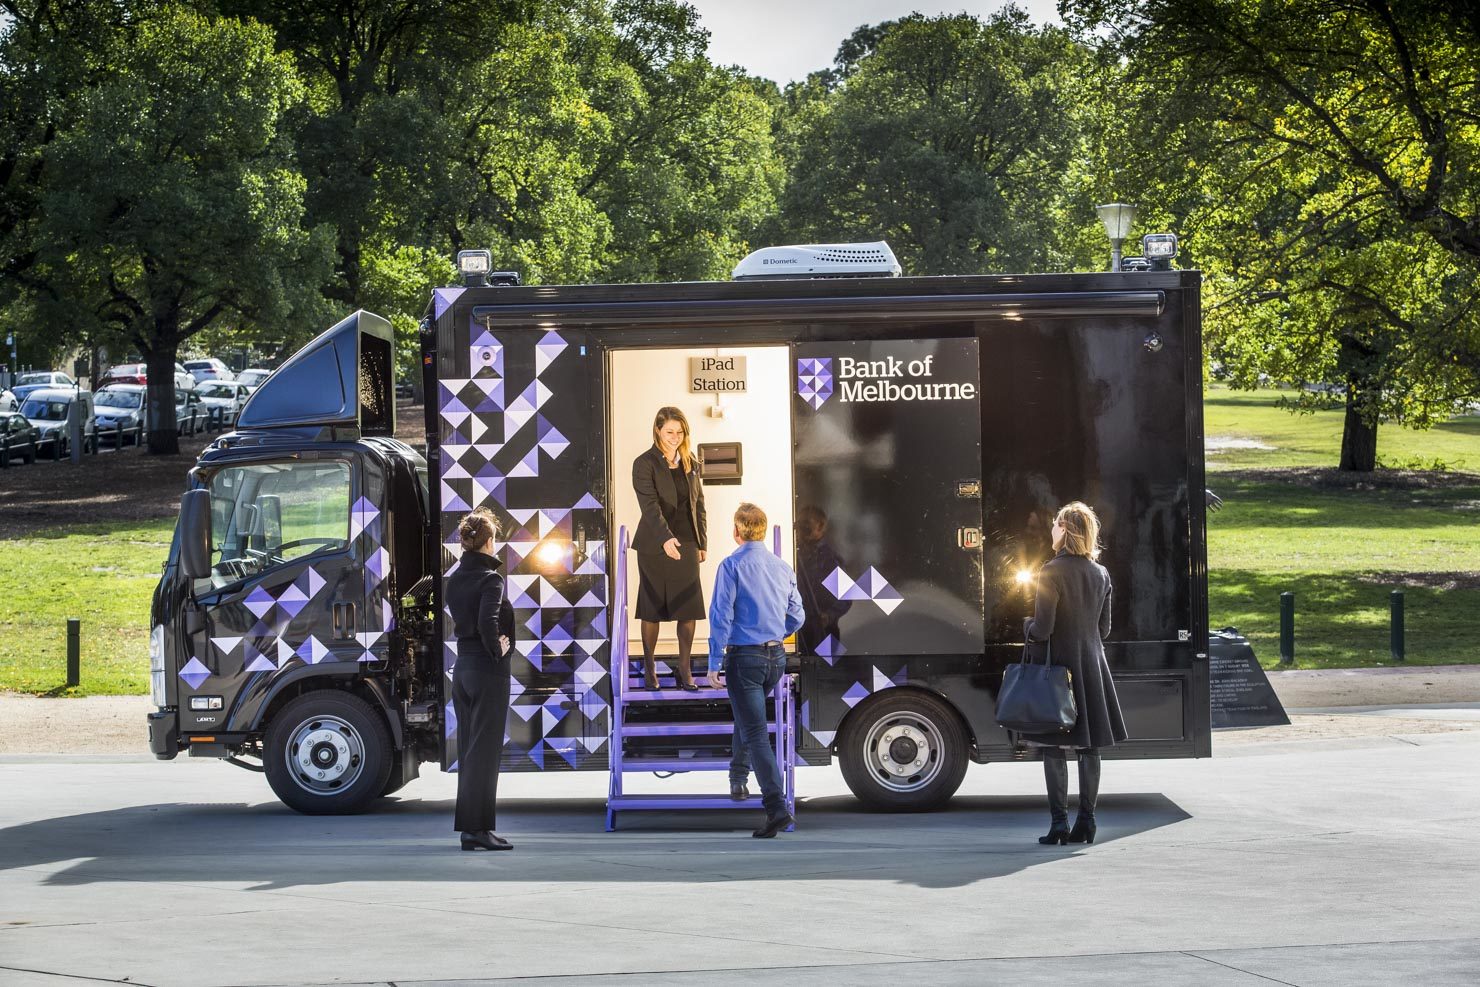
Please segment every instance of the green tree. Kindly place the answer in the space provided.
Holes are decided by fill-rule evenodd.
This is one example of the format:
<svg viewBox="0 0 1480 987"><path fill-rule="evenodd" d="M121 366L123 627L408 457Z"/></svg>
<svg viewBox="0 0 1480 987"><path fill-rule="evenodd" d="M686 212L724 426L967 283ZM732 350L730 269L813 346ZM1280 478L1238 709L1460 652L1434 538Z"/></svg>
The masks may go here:
<svg viewBox="0 0 1480 987"><path fill-rule="evenodd" d="M326 275L325 244L302 229L304 182L297 172L283 118L304 96L292 64L274 51L272 34L263 26L167 7L140 20L125 36L104 39L109 76L83 95L78 119L45 150L46 185L41 194L37 265L50 289L34 299L53 316L116 330L142 353L148 366L150 450L175 452L173 370L180 344L228 316L259 325L318 324L324 315L316 290Z"/></svg>
<svg viewBox="0 0 1480 987"><path fill-rule="evenodd" d="M1458 4L1391 4L1384 0L1273 2L1248 0L1108 0L1065 7L1072 24L1100 44L1106 63L1126 65L1121 94L1137 126L1125 136L1116 166L1183 230L1194 258L1209 274L1208 336L1212 349L1246 385L1265 373L1290 384L1318 386L1288 403L1298 409L1341 400L1347 409L1341 468L1366 471L1375 468L1377 426L1383 419L1421 427L1441 419L1480 391L1480 337L1474 296L1480 265L1480 85L1474 67L1480 58L1480 32L1473 12Z"/></svg>
<svg viewBox="0 0 1480 987"><path fill-rule="evenodd" d="M1057 269L1068 265L1083 225L1063 223L1066 200L1077 191L1070 174L1083 140L1080 82L1088 62L1085 53L1061 28L1035 27L1020 9L1010 6L983 21L966 15L932 17L916 16L860 29L841 46L835 68L788 90L791 112L782 129L789 174L779 224L782 235L819 241L887 238L909 272L938 274Z"/></svg>

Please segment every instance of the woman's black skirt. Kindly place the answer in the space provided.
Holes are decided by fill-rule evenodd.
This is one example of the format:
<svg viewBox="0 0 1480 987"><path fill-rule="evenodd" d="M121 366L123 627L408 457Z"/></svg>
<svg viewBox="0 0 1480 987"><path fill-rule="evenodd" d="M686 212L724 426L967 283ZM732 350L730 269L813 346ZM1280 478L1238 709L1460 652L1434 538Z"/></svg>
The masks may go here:
<svg viewBox="0 0 1480 987"><path fill-rule="evenodd" d="M680 544L680 559L674 560L664 553L637 553L639 579L636 610L636 619L646 621L704 620L707 615L702 591L697 545Z"/></svg>

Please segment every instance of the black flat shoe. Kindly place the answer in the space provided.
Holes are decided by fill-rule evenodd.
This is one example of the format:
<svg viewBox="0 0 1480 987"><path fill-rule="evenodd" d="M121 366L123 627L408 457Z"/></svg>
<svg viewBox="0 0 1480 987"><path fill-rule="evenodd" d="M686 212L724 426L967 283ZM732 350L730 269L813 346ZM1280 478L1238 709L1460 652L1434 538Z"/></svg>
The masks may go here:
<svg viewBox="0 0 1480 987"><path fill-rule="evenodd" d="M1067 836L1067 843L1078 843L1093 844L1096 833L1096 825L1094 820L1078 816L1072 829Z"/></svg>
<svg viewBox="0 0 1480 987"><path fill-rule="evenodd" d="M794 823L794 819L790 814L783 811L781 815L767 818L765 825L752 833L753 838L767 839L776 837L774 836Z"/></svg>
<svg viewBox="0 0 1480 987"><path fill-rule="evenodd" d="M692 682L680 684L680 688L684 691L689 692L698 692L699 688L697 684Z"/></svg>
<svg viewBox="0 0 1480 987"><path fill-rule="evenodd" d="M731 784L730 789L730 797L733 801L742 802L748 799L750 795L747 785L743 783Z"/></svg>
<svg viewBox="0 0 1480 987"><path fill-rule="evenodd" d="M1060 827L1056 827L1051 829L1047 835L1038 838L1039 843L1045 845L1063 845L1069 842L1070 834L1070 830Z"/></svg>
<svg viewBox="0 0 1480 987"><path fill-rule="evenodd" d="M512 849L512 844L490 831L484 831L475 833L465 832L461 833L461 848L465 851L487 850L491 851L508 850Z"/></svg>

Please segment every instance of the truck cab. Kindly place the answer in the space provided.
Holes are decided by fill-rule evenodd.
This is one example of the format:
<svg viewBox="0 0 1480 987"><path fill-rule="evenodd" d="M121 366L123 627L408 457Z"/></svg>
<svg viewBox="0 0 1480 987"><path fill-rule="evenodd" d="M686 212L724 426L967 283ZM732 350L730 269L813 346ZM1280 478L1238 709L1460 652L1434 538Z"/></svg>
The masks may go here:
<svg viewBox="0 0 1480 987"><path fill-rule="evenodd" d="M280 799L309 814L350 811L414 778L419 759L437 756L435 740L414 729L418 704L430 705L417 686L438 660L425 635L429 561L426 557L427 471L423 457L395 437L390 325L378 317L360 311L313 340L254 394L240 416L237 429L208 446L191 472L175 537L152 605L151 684L157 712L150 716L150 747L157 757L220 756L263 771Z"/></svg>

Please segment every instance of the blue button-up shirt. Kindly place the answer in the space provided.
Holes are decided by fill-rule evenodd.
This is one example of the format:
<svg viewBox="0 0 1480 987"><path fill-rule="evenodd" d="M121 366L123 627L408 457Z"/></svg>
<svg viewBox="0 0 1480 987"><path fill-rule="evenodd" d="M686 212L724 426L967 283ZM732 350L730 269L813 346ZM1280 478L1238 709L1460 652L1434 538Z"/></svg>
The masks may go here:
<svg viewBox="0 0 1480 987"><path fill-rule="evenodd" d="M795 576L789 565L765 547L761 541L747 541L720 563L713 591L709 617L709 672L722 671L725 646L750 645L782 640L797 630L804 622L804 611Z"/></svg>

